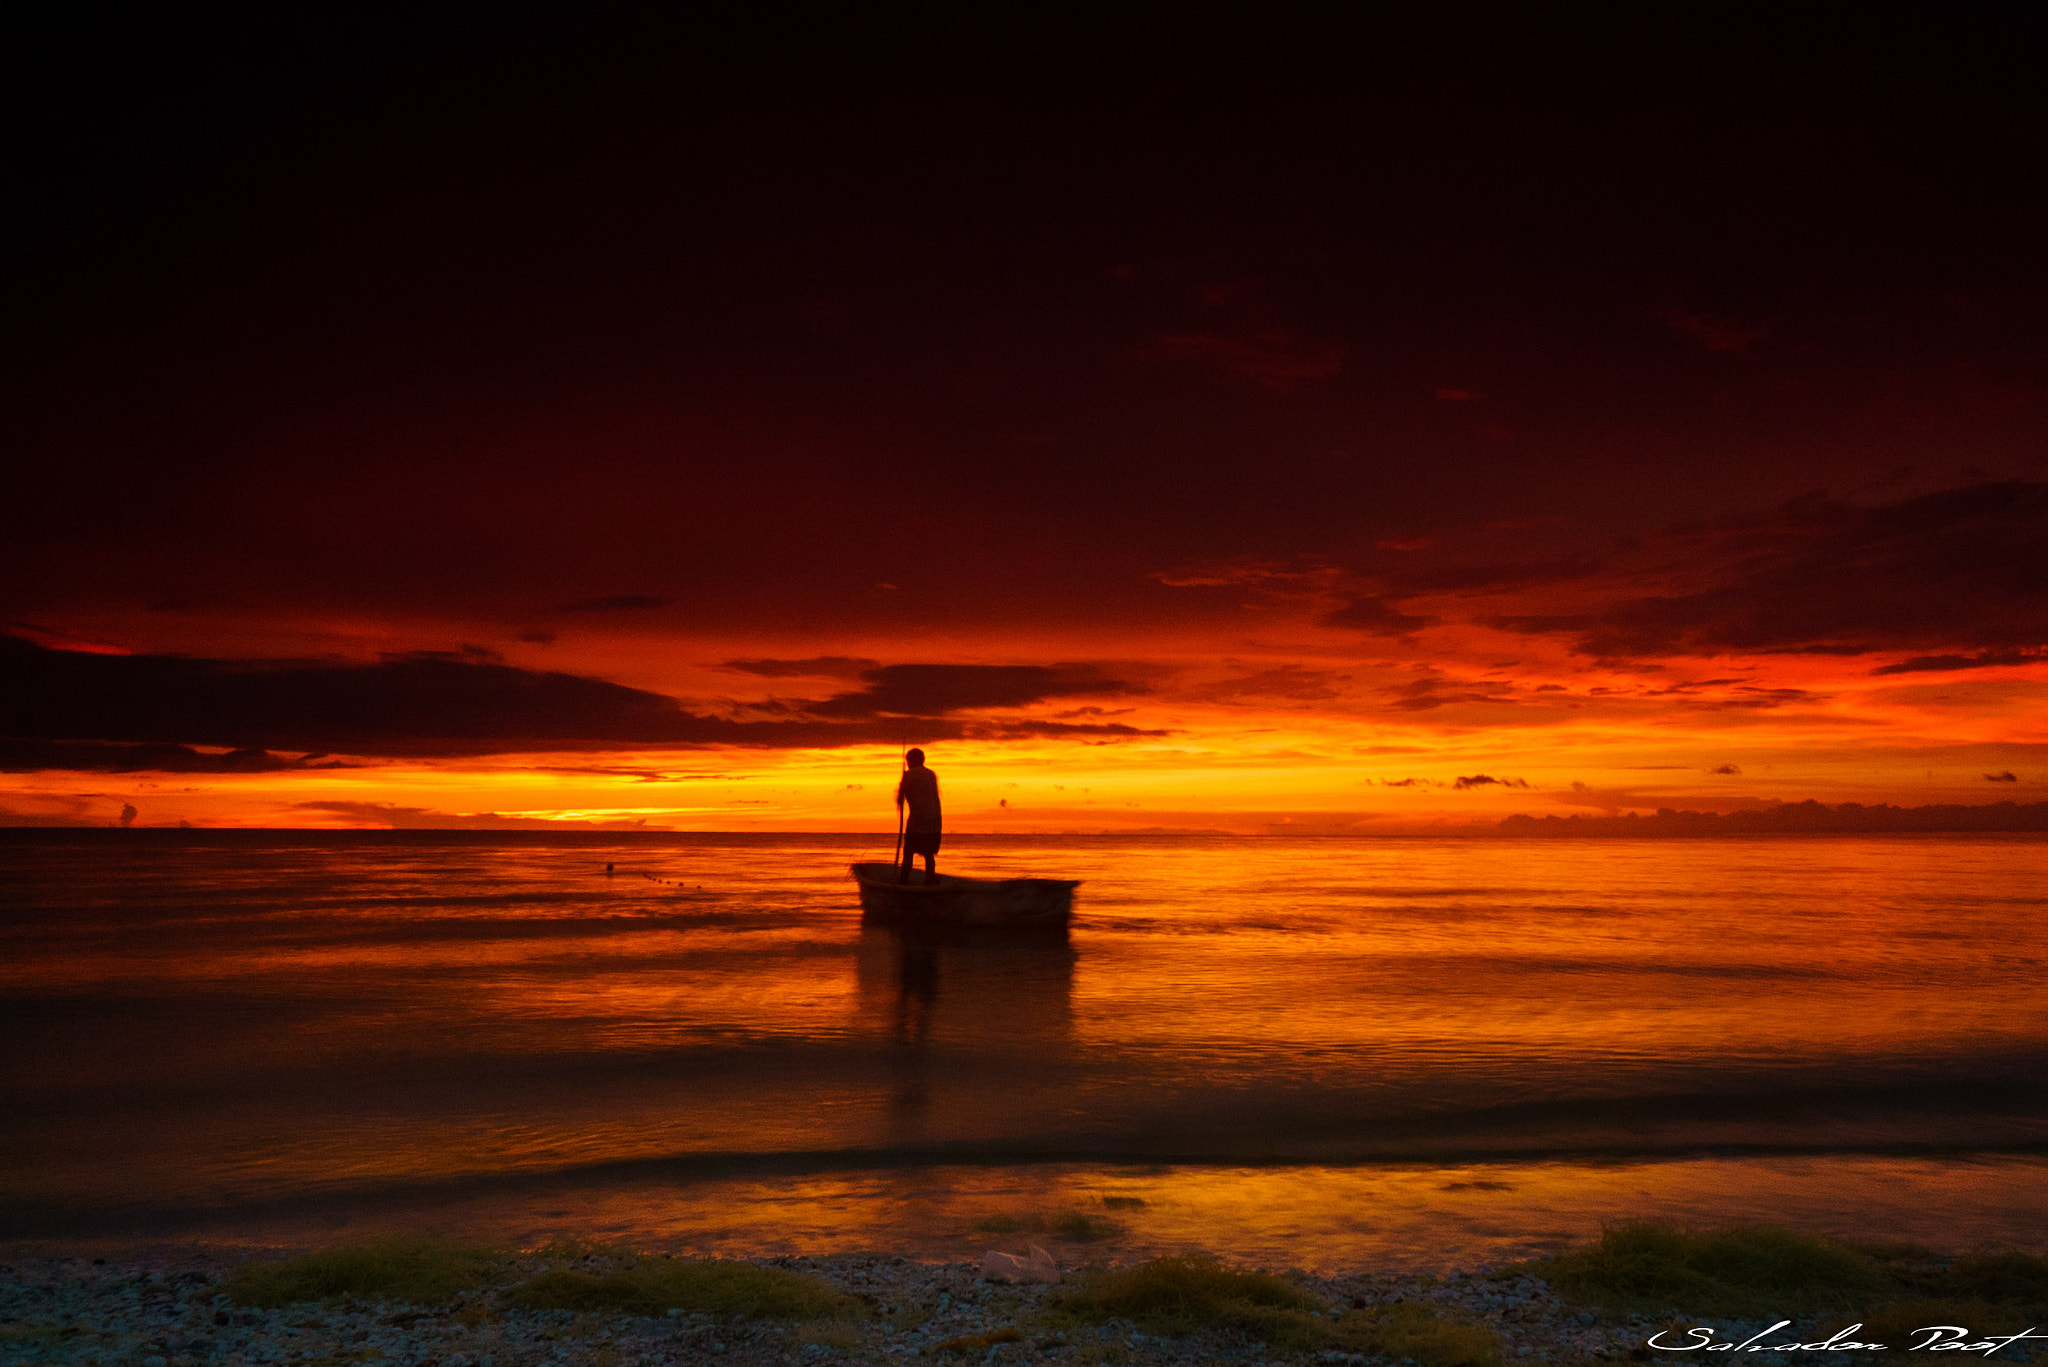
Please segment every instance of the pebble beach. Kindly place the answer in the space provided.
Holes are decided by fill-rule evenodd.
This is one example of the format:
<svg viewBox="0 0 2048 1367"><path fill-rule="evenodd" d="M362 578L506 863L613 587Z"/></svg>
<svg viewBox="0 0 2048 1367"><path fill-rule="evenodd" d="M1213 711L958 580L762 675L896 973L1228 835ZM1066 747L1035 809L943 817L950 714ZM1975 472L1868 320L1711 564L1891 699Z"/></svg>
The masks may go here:
<svg viewBox="0 0 2048 1367"><path fill-rule="evenodd" d="M129 1365L145 1367L295 1363L386 1363L396 1367L544 1367L548 1364L761 1364L887 1363L919 1360L1153 1364L1311 1362L1396 1364L1403 1360L1324 1352L1279 1352L1240 1333L1219 1331L1172 1337L1147 1335L1129 1323L1053 1327L1041 1307L1060 1287L987 1280L977 1263L925 1263L894 1256L859 1254L765 1259L758 1263L813 1276L856 1297L871 1313L862 1320L826 1323L518 1310L499 1306L494 1292L469 1292L445 1305L426 1307L350 1299L261 1310L236 1305L220 1287L250 1251L186 1248L125 1255L16 1258L0 1266L0 1362ZM1646 1325L1575 1311L1532 1277L1501 1279L1476 1270L1439 1277L1382 1273L1290 1277L1333 1310L1415 1301L1495 1330L1506 1362L1552 1363L1642 1357Z"/></svg>

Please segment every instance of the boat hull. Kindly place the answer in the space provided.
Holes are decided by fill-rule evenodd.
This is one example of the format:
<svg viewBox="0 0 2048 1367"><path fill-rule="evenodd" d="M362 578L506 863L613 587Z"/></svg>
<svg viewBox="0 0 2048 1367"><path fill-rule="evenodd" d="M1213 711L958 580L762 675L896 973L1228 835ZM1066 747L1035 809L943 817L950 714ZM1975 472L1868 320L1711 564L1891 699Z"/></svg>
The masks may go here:
<svg viewBox="0 0 2048 1367"><path fill-rule="evenodd" d="M1070 920L1073 891L1079 881L1035 878L984 880L941 875L927 883L921 871L914 872L910 883L898 883L899 866L883 863L855 863L850 870L857 883L863 912L867 918L905 927L954 927L993 930L1064 930Z"/></svg>

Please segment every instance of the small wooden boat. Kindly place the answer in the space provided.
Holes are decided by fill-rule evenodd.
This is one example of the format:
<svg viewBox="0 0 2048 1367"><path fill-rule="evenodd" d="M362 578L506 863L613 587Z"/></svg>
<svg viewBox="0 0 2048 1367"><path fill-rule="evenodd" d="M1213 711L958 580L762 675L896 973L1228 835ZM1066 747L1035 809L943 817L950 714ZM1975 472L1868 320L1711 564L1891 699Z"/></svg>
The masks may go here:
<svg viewBox="0 0 2048 1367"><path fill-rule="evenodd" d="M914 870L908 883L899 882L900 867L892 863L864 862L849 866L859 888L861 905L867 917L903 927L966 927L995 930L1062 930L1068 923L1076 880L1035 878L975 879L942 874L930 878L921 870Z"/></svg>

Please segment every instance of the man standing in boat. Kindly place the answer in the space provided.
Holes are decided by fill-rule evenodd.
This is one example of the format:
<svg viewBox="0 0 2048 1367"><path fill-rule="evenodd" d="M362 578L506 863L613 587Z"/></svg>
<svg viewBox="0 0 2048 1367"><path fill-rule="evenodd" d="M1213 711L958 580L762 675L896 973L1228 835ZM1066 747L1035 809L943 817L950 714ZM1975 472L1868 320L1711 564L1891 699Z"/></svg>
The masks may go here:
<svg viewBox="0 0 2048 1367"><path fill-rule="evenodd" d="M906 767L900 780L896 800L900 814L907 805L899 883L909 883L914 855L922 855L928 880L935 876L935 856L941 844L941 812L937 778L934 772L925 766L925 754L920 748L911 748L906 755Z"/></svg>

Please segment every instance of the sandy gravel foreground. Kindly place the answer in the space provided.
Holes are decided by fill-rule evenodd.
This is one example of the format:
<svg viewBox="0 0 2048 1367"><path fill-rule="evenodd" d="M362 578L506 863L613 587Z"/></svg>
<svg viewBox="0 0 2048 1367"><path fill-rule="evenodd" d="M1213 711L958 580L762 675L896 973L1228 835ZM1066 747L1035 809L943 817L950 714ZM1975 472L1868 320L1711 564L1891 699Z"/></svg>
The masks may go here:
<svg viewBox="0 0 2048 1367"><path fill-rule="evenodd" d="M988 1282L974 1263L929 1264L881 1254L753 1260L818 1277L861 1299L874 1313L860 1322L731 1321L700 1315L643 1316L502 1309L491 1292L472 1293L435 1309L356 1300L264 1310L236 1307L217 1285L249 1252L185 1249L140 1258L40 1257L0 1264L0 1363L130 1364L141 1367L302 1363L458 1367L715 1363L725 1367L771 1364L894 1363L921 1359L965 1363L1033 1362L1171 1367L1193 1363L1330 1362L1353 1364L1406 1362L1337 1354L1284 1354L1230 1332L1168 1339L1146 1335L1125 1322L1047 1330L1033 1312L1053 1287ZM1498 1332L1505 1364L1642 1359L1649 1326L1640 1320L1608 1322L1568 1307L1535 1279L1496 1280L1462 1271L1445 1277L1374 1274L1298 1277L1301 1285L1339 1309L1418 1300L1486 1324ZM963 1343L1015 1329L1022 1338Z"/></svg>

